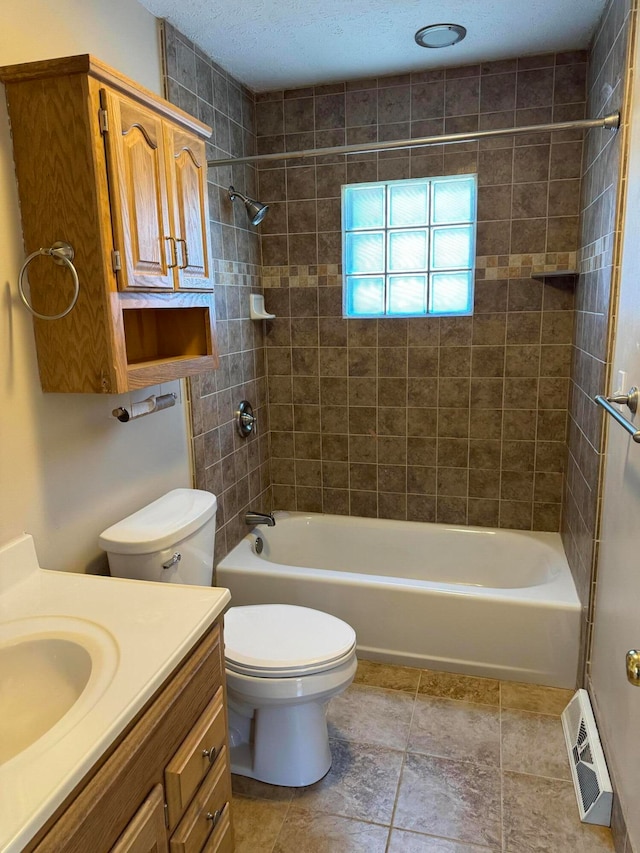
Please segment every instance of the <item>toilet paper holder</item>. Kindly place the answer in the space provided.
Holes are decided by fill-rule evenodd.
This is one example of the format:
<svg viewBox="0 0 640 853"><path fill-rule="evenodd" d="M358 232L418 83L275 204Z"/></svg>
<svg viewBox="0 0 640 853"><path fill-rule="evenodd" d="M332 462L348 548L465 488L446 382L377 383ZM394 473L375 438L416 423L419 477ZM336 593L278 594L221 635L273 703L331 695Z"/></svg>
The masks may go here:
<svg viewBox="0 0 640 853"><path fill-rule="evenodd" d="M123 407L118 407L112 411L112 416L122 423L125 423L156 412L175 406L177 399L177 393L169 393L161 395L152 395L144 400L131 403L130 410Z"/></svg>

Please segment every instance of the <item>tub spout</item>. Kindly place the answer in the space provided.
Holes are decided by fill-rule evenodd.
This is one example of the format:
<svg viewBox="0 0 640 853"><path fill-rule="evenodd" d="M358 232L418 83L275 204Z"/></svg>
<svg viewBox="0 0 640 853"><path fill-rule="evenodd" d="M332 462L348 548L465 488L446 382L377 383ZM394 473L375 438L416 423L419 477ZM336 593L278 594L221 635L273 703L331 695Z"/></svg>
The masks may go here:
<svg viewBox="0 0 640 853"><path fill-rule="evenodd" d="M267 514L249 510L245 516L245 523L252 526L263 524L270 527L275 526L276 520L272 514Z"/></svg>

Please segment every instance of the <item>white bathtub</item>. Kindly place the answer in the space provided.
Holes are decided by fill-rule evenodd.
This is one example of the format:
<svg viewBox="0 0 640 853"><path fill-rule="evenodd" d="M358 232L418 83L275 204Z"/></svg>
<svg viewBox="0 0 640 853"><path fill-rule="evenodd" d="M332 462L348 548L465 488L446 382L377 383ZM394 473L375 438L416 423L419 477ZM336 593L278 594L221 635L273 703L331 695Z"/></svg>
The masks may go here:
<svg viewBox="0 0 640 853"><path fill-rule="evenodd" d="M276 527L255 527L217 566L217 583L231 590L232 604L279 603L298 604L324 610L347 621L356 629L359 656L372 660L570 688L575 687L580 629L580 604L558 534L528 532L301 513L276 513ZM263 542L262 554L255 553L258 536Z"/></svg>

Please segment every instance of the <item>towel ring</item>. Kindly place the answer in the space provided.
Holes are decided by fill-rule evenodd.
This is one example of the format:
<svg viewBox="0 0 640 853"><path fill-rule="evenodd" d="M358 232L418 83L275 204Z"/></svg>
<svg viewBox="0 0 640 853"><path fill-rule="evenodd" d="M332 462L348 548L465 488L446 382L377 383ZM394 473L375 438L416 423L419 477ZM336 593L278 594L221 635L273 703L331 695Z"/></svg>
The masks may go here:
<svg viewBox="0 0 640 853"><path fill-rule="evenodd" d="M75 252L71 245L62 241L58 241L50 248L40 248L27 256L20 270L18 278L18 286L21 299L27 309L34 316L43 320L56 320L67 316L75 306L79 293L79 281L77 272L73 262ZM33 259L42 255L51 256L55 263L65 265L71 273L74 283L74 292L70 305L63 311L54 315L41 314L34 309L27 298L24 289L24 278L28 266Z"/></svg>

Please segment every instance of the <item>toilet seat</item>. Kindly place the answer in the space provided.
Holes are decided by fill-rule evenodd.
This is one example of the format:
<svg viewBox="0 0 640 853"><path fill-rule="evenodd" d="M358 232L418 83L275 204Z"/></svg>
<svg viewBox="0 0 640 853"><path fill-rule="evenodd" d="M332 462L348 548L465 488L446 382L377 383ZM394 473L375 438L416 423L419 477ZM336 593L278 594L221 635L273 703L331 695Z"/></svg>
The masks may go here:
<svg viewBox="0 0 640 853"><path fill-rule="evenodd" d="M354 654L356 639L354 630L345 622L328 614L309 608L292 605L249 605L230 608L225 615L224 637L226 666L231 672L261 678L292 678L329 670L340 666Z"/></svg>

